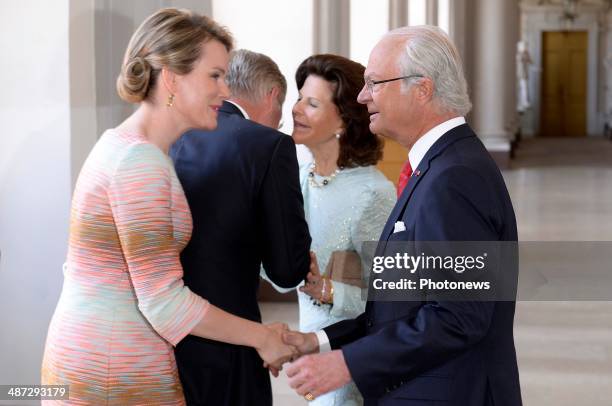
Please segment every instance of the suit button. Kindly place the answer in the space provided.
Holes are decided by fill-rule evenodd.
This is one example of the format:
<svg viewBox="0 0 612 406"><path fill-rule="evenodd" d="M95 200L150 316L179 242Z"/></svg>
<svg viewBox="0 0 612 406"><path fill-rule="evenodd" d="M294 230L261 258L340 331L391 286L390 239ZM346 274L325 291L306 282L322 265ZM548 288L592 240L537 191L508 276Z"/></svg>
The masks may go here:
<svg viewBox="0 0 612 406"><path fill-rule="evenodd" d="M368 318L366 323L367 325L367 327L371 328L373 326L373 322L372 320Z"/></svg>

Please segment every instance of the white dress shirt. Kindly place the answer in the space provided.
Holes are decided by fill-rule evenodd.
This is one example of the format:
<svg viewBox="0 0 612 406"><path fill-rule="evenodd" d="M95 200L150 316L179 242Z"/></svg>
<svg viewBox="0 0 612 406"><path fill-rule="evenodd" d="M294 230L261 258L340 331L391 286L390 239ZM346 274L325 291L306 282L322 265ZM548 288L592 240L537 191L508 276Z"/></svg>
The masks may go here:
<svg viewBox="0 0 612 406"><path fill-rule="evenodd" d="M409 152L408 157L411 166L415 171L423 158L432 146L445 134L454 128L466 123L465 117L455 117L440 124L431 129L417 140Z"/></svg>
<svg viewBox="0 0 612 406"><path fill-rule="evenodd" d="M409 152L408 157L410 164L413 169L416 169L428 151L444 134L457 127L466 123L465 118L460 116L446 121L434 127L417 140ZM319 345L319 352L323 353L326 352L331 351L331 346L327 335L324 330L319 330L315 332Z"/></svg>
<svg viewBox="0 0 612 406"><path fill-rule="evenodd" d="M227 102L237 107L245 118L250 120L250 118L248 114L245 109L235 102L230 100L224 100Z"/></svg>

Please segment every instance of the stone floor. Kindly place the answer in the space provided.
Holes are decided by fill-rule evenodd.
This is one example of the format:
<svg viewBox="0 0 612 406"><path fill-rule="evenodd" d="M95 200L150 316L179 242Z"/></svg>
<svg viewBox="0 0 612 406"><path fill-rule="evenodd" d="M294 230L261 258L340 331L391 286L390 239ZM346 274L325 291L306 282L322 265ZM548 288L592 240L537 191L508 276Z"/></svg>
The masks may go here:
<svg viewBox="0 0 612 406"><path fill-rule="evenodd" d="M612 241L612 142L602 139L531 139L522 142L510 169L504 173L517 216L520 241ZM515 338L520 370L522 391L525 406L612 406L612 302L518 302L515 320ZM262 308L265 320L285 320L293 328L297 328L297 305L289 303L263 303ZM286 382L286 376L272 380L276 406L305 405L305 401L293 394Z"/></svg>

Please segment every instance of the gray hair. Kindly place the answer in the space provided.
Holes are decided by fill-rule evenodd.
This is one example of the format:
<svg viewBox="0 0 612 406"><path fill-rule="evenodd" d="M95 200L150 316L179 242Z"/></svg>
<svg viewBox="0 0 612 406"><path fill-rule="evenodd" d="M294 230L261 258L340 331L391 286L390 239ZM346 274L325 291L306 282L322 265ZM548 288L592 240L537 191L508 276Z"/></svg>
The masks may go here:
<svg viewBox="0 0 612 406"><path fill-rule="evenodd" d="M461 58L456 48L444 31L437 27L428 25L404 27L390 31L386 36L399 36L405 40L404 50L399 59L399 67L402 76L417 75L422 75L432 80L434 84L434 99L439 107L446 112L452 112L464 116L471 110L472 105L469 97L466 80L464 75ZM404 84L409 82L405 79Z"/></svg>
<svg viewBox="0 0 612 406"><path fill-rule="evenodd" d="M283 103L286 95L287 87L287 83L285 78L274 61L266 55L243 49L232 51L226 77L226 81L232 96L244 98L252 102L257 103L269 92L272 87L279 87L279 103Z"/></svg>

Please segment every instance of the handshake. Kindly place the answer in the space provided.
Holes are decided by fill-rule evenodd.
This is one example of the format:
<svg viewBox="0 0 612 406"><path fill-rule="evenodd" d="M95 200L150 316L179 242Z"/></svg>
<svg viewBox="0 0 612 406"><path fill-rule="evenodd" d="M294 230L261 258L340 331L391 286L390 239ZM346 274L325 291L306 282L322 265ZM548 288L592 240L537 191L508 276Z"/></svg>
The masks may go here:
<svg viewBox="0 0 612 406"><path fill-rule="evenodd" d="M345 385L352 380L341 350L319 353L319 342L316 333L302 333L289 330L287 325L283 323L274 323L266 326L268 333L264 342L257 350L260 356L264 361L264 367L268 368L273 376L277 377L283 368L283 364L291 362L286 371L290 387L310 402L321 395Z"/></svg>
<svg viewBox="0 0 612 406"><path fill-rule="evenodd" d="M318 340L315 333L302 333L295 331L291 331L286 323L278 322L266 325L268 331L268 335L261 347L256 349L260 356L264 361L264 367L268 368L276 378L282 369L283 364L295 360L303 355L318 352L319 348Z"/></svg>

